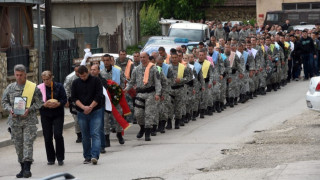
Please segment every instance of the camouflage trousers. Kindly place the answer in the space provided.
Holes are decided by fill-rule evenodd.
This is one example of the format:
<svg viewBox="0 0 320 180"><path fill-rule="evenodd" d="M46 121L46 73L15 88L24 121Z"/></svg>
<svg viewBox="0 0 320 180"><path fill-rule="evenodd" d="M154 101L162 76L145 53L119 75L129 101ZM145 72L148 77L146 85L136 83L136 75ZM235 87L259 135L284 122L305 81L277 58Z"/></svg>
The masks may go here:
<svg viewBox="0 0 320 180"><path fill-rule="evenodd" d="M155 112L157 112L157 108L158 108L157 104L155 100L155 92L150 92L152 93L138 93L135 100L135 118L136 118L139 125L145 126L145 128L152 128L152 127L154 124L156 116Z"/></svg>
<svg viewBox="0 0 320 180"><path fill-rule="evenodd" d="M255 75L252 76L254 77L248 77L249 87L249 92L254 92L255 90L255 80L254 82Z"/></svg>
<svg viewBox="0 0 320 180"><path fill-rule="evenodd" d="M195 93L193 101L191 105L192 105L192 110L194 111L198 111L200 108L200 104L201 96L203 91L199 89L201 88L199 87L195 87Z"/></svg>
<svg viewBox="0 0 320 180"><path fill-rule="evenodd" d="M182 92L179 93L183 93L183 97L184 96L182 100L183 101L182 110L182 114L183 116L186 115L187 111L188 95L188 89L187 85L184 85Z"/></svg>
<svg viewBox="0 0 320 180"><path fill-rule="evenodd" d="M200 104L200 109L202 110L207 109L208 106L212 106L213 104L213 96L212 98L213 87L209 88L208 85L208 83L205 84L205 89L206 90L202 91L202 94Z"/></svg>
<svg viewBox="0 0 320 180"><path fill-rule="evenodd" d="M194 90L193 86L188 86L187 84L187 89L186 104L186 113L188 114L192 114L193 110L193 105L195 98L195 94L193 92L193 88Z"/></svg>
<svg viewBox="0 0 320 180"><path fill-rule="evenodd" d="M265 88L267 84L266 82L267 74L264 68L262 71L258 73L259 82L259 86L261 89L261 87Z"/></svg>
<svg viewBox="0 0 320 180"><path fill-rule="evenodd" d="M216 82L215 86L214 84L213 87L210 89L212 90L211 93L211 97L208 105L209 107L213 107L214 103L213 105L213 102L220 101L221 97L221 86L222 86L220 82Z"/></svg>
<svg viewBox="0 0 320 180"><path fill-rule="evenodd" d="M282 66L281 69L282 70L281 73L281 80L286 80L288 75L288 63L289 62L285 63L286 64Z"/></svg>
<svg viewBox="0 0 320 180"><path fill-rule="evenodd" d="M22 126L12 126L11 129L11 140L12 140L16 150L16 152L18 156L18 162L30 161L33 162L33 145L35 138L36 140L37 132L37 126L35 125L24 125Z"/></svg>
<svg viewBox="0 0 320 180"><path fill-rule="evenodd" d="M164 100L159 102L158 108L159 110L159 121L167 121L168 119L169 111L169 107L171 107L171 97L167 94L165 95L164 96Z"/></svg>
<svg viewBox="0 0 320 180"><path fill-rule="evenodd" d="M240 89L236 87L238 87L239 78L238 80L238 75L236 74L232 74L228 77L231 78L231 82L228 85L227 94L228 92L228 97L230 98L234 98L240 96L237 94L237 90Z"/></svg>
<svg viewBox="0 0 320 180"><path fill-rule="evenodd" d="M227 86L227 82L226 78L223 78L220 82L221 86L220 89L220 93L219 102L224 102L224 101L226 98L226 92Z"/></svg>
<svg viewBox="0 0 320 180"><path fill-rule="evenodd" d="M258 90L259 86L259 74L255 74L253 77L254 87L254 91L257 90Z"/></svg>
<svg viewBox="0 0 320 180"><path fill-rule="evenodd" d="M106 113L105 111L104 116L104 126L105 134L108 135L110 134L111 125L111 121L113 120L116 131L117 132L122 132L123 129L122 128L119 124L115 119L112 114L113 113ZM121 106L118 104L119 105L115 106L118 112L121 114L123 113L122 110Z"/></svg>
<svg viewBox="0 0 320 180"><path fill-rule="evenodd" d="M76 133L81 133L81 132L79 124L77 115L73 114L72 113L73 120L74 118L75 133L78 134Z"/></svg>
<svg viewBox="0 0 320 180"><path fill-rule="evenodd" d="M248 93L250 89L249 88L249 76L248 72L245 72L243 73L244 77L239 81L241 82L240 87L240 93L242 94L246 94L247 91Z"/></svg>
<svg viewBox="0 0 320 180"><path fill-rule="evenodd" d="M173 117L173 116L177 119L181 119L183 114L183 108L185 105L184 100L183 100L185 96L184 93L182 93L183 88L178 88L180 89L172 89L170 94L171 98L172 105L171 106L171 110L169 112L169 118L172 119Z"/></svg>
<svg viewBox="0 0 320 180"><path fill-rule="evenodd" d="M132 123L134 118L134 109L133 98L127 93L125 93L125 97L131 112L131 114L127 116L125 117L127 118L125 118L127 122Z"/></svg>

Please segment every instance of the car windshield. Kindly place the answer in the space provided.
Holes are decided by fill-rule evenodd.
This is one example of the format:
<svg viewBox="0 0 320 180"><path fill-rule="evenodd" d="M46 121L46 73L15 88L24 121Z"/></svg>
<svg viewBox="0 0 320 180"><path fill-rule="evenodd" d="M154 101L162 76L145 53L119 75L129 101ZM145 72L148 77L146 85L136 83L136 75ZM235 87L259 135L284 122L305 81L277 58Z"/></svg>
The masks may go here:
<svg viewBox="0 0 320 180"><path fill-rule="evenodd" d="M190 40L190 41L194 41L198 42L203 41L202 30L188 29L180 29L172 28L170 31L169 36L173 37L186 38Z"/></svg>
<svg viewBox="0 0 320 180"><path fill-rule="evenodd" d="M148 40L148 42L144 45L146 46L152 44L158 45L161 44L175 44L174 39L152 39Z"/></svg>

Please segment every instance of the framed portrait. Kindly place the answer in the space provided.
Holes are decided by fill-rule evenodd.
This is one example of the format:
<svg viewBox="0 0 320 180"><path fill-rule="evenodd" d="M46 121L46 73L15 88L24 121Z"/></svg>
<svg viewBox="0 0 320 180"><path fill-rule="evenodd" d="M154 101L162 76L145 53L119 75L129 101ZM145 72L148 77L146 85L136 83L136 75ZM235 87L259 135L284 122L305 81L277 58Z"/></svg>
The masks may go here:
<svg viewBox="0 0 320 180"><path fill-rule="evenodd" d="M14 98L14 105L13 109L14 107L13 113L16 115L23 115L25 114L27 99L27 97L18 97L20 96Z"/></svg>

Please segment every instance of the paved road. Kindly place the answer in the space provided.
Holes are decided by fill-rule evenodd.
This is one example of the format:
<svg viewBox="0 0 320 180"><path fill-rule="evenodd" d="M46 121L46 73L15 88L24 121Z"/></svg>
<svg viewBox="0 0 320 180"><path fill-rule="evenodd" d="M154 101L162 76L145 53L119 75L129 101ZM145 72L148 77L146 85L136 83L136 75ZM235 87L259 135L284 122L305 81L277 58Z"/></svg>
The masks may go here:
<svg viewBox="0 0 320 180"><path fill-rule="evenodd" d="M113 133L112 136L111 148L107 148L107 154L102 154L97 166L82 164L82 146L75 143L75 136L73 128L68 129L64 131L65 142L66 146L66 156L65 165L61 167L56 165L47 167L43 140L42 136L38 138L35 144L35 148L34 157L35 161L32 167L33 178L37 179L58 172L68 172L81 179L115 179L124 180L154 177L153 179L189 179L202 172L198 169L209 167L223 157L220 151L224 149L236 148L239 143L250 141L254 131L266 129L278 124L293 116L297 115L306 110L304 97L309 82L292 82L277 92L270 93L266 96L261 96L244 104L240 104L234 108L229 108L222 113L208 116L204 119L199 119L178 130L174 130L168 131L164 134L153 137L151 142L147 142L134 138L139 128L135 125L128 130L125 137L126 141L125 145L119 145ZM15 153L13 146L0 148L0 179L12 179L18 171L18 166Z"/></svg>

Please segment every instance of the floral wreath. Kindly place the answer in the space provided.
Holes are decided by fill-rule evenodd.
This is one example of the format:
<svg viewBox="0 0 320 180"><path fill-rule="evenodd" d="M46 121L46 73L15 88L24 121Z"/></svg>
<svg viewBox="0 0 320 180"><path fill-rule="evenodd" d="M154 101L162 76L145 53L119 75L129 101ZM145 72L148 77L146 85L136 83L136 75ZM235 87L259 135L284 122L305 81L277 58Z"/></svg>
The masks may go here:
<svg viewBox="0 0 320 180"><path fill-rule="evenodd" d="M107 80L108 88L108 93L109 91L111 101L114 106L118 105L120 101L121 97L122 99L123 93L122 88L115 82L111 80Z"/></svg>

